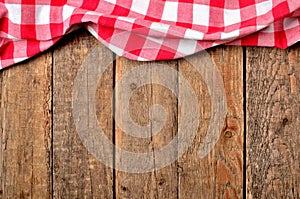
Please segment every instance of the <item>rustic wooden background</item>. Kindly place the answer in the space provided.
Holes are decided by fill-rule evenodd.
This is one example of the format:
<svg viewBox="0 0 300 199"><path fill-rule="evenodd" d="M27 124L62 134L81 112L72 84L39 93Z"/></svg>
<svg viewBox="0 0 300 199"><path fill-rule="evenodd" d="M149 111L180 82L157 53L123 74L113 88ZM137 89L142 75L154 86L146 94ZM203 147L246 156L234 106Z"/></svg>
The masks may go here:
<svg viewBox="0 0 300 199"><path fill-rule="evenodd" d="M72 88L75 77L84 59L92 48L98 46L101 51L100 57L113 60L115 55L100 45L98 41L84 31L81 30L69 35L48 51L25 62L4 70L0 74L1 83L0 140L0 198L164 198L209 198L300 198L300 48L299 43L286 50L258 47L219 47L208 50L223 77L227 99L227 113L220 139L209 155L202 159L198 156L198 148L206 132L211 117L210 100L207 87L201 78L195 74L194 69L184 60L161 62L175 69L187 79L195 90L199 100L201 109L201 118L199 130L191 147L179 160L161 170L140 174L131 174L114 170L101 163L89 153L81 142L76 131L72 114ZM160 133L148 139L139 139L128 136L114 124L112 116L111 93L116 81L127 71L140 64L123 58L117 58L115 63L110 66L98 85L96 110L99 123L113 143L126 150L137 151L148 149L152 150L165 145L175 136L178 125L179 109L176 97L166 88L153 84L137 88L131 100L132 117L137 123L144 124L149 122L148 109L156 102L168 109L168 119ZM201 64L201 55L193 55ZM174 84L178 83L178 77L174 77Z"/></svg>

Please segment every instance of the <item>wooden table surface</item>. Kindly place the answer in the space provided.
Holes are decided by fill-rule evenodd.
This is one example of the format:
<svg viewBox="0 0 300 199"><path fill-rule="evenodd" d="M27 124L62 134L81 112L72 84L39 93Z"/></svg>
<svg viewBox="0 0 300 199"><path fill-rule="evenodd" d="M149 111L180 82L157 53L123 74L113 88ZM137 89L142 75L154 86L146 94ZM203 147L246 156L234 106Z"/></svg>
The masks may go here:
<svg viewBox="0 0 300 199"><path fill-rule="evenodd" d="M226 95L226 112L224 121L220 121L223 128L214 148L203 159L199 155L199 149L204 140L213 114L211 108L212 101L206 83L191 64L184 59L156 62L146 62L152 84L141 86L132 85L133 93L129 101L131 119L141 126L145 126L153 119L149 113L153 104L159 104L166 109L167 116L163 128L154 136L150 124L148 133L153 137L140 138L129 135L114 120L112 114L115 110L122 109L122 100L112 97L114 87L126 72L131 71L142 63L115 56L84 30L80 30L67 36L46 52L20 64L4 70L0 74L1 83L0 140L0 198L165 198L199 199L220 198L300 198L300 46L297 44L285 50L273 48L221 46L207 50L222 77ZM156 83L158 77L152 74L151 66L158 63L179 71L168 78L180 94L182 87L181 78L186 78L199 101L200 115L198 130L192 144L183 155L165 167L148 172L132 173L111 168L122 163L122 154L116 154L112 156L111 166L107 166L88 150L78 134L73 112L73 93L74 81L91 49L96 49L99 54L94 62L109 61L108 67L99 80L95 98L95 109L98 123L109 140L121 149L138 153L154 152L167 144L176 137L177 131L180 126L180 119L183 115L179 101L174 92ZM203 53L191 56L202 65ZM153 159L149 159L149 164L158 165ZM98 139L92 142L97 145Z"/></svg>

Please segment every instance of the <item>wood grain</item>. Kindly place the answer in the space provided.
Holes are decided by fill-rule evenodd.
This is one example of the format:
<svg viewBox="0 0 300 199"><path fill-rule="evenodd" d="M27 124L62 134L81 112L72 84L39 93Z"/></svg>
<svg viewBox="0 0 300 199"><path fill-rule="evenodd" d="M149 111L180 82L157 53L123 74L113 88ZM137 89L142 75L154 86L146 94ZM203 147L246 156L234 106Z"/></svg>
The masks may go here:
<svg viewBox="0 0 300 199"><path fill-rule="evenodd" d="M0 162L0 178L1 176L0 198L52 198L51 175L51 86L51 72L52 64L51 53L48 52L21 64L15 66L1 72L1 109Z"/></svg>
<svg viewBox="0 0 300 199"><path fill-rule="evenodd" d="M133 122L141 126L147 126L143 132L150 137L146 138L141 138L130 135L133 131L128 132L124 132L123 126L128 122L128 118L121 118L118 126L116 123L116 145L123 150L139 153L149 153L153 151L154 155L138 165L144 164L153 168L150 172L131 173L120 171L116 171L116 198L177 198L177 165L176 161L170 165L160 170L156 170L156 166L160 158L155 158L155 151L169 143L172 139L176 139L177 127L177 103L176 96L169 90L161 85L154 83L160 81L157 76L157 70L153 68L155 65L160 64L177 70L177 61L165 62L141 62L133 61L123 58L117 58L116 83L120 85L116 90L117 94L116 101L116 109L121 109L124 102L124 96L128 90L122 90L121 78L125 83L130 84L130 88L133 91L128 108ZM149 111L156 103L164 107L166 115L166 121L160 131L155 132L154 124L163 121L158 115ZM142 65L148 69L139 70L136 74L139 76L132 76L126 79L125 74L137 68ZM116 153L116 165L124 165L122 154ZM175 85L175 89L177 89L177 74L168 77L168 81ZM164 158L168 158L177 153L176 149L165 156ZM139 86L139 82L147 78L147 85ZM127 163L130 168L136 165ZM122 113L116 110L116 114Z"/></svg>
<svg viewBox="0 0 300 199"><path fill-rule="evenodd" d="M105 48L95 39L84 31L74 33L78 36L68 36L68 39L59 44L59 46L54 52L53 57L54 61L53 91L53 145L54 191L53 193L55 198L112 198L113 194L113 172L111 168L107 167L89 152L82 143L77 133L72 114L73 109L72 104L72 92L75 78L83 63L86 57L91 53L93 49L98 48L99 56L92 62L100 63L105 60L112 61L114 55ZM112 65L101 79L98 89L102 92L98 91L95 97L98 101L96 111L98 118L108 137L112 140L112 125L111 102L111 96L113 81ZM82 82L84 86L86 82ZM94 143L98 142L96 139Z"/></svg>
<svg viewBox="0 0 300 199"><path fill-rule="evenodd" d="M247 77L246 81L247 99L247 163L247 198L300 198L300 136L299 132L300 126L300 94L300 64L299 66L300 55L299 46L286 50L282 50L270 48L247 48Z"/></svg>
<svg viewBox="0 0 300 199"><path fill-rule="evenodd" d="M159 62L138 62L119 57L115 62L113 53L105 48L86 31L81 30L67 36L51 50L27 61L0 72L0 113L0 199L13 198L180 198L256 198L300 198L300 83L300 46L296 45L286 50L280 50L273 48L249 48L243 53L242 47L219 47L207 50L223 78L227 100L227 112L225 121L221 121L223 128L220 137L213 150L204 158L200 158L199 153L200 146L204 141L212 115L211 104L211 97L202 76L197 74L194 67L184 59ZM91 64L109 64L108 68L98 81L94 104L87 104L94 106L98 122L108 139L123 150L139 153L150 152L160 149L176 138L182 116L182 105L175 94L183 92L182 78L188 80L198 99L200 108L200 123L197 134L192 145L178 160L164 168L144 173L130 173L122 171L114 171L110 167L125 164L120 153L111 154L111 158L115 158L109 166L102 163L92 152L87 150L87 143L96 147L101 147L97 139L84 144L77 133L73 114L74 106L72 101L75 80L89 55L96 52L95 59L90 60ZM129 110L132 121L141 126L149 126L144 133L153 137L139 138L133 136L121 127L129 120L121 117L121 124L113 122L113 113L125 103L122 97L126 91L116 89L117 95L113 98L113 88L124 75L143 64L149 69L144 75L150 80L150 84L138 87L141 78L130 78L130 88L133 93L129 102ZM178 75L171 74L163 79L157 75L158 71L154 66L160 64L179 71ZM142 162L155 168L160 164L155 151L154 156ZM203 54L192 55L195 64L210 67L203 59ZM167 80L174 84L175 92L156 83L160 80ZM157 104L164 108L166 117L164 121L164 114L156 114L150 110ZM87 78L80 82L83 88L90 89L86 81L92 71L86 71ZM176 155L177 151L171 151L163 157L167 159ZM164 122L163 128L155 132L155 125ZM243 98L243 85L246 86L246 99ZM99 151L106 152L106 148L102 146ZM244 117L247 122L244 129ZM247 79L242 79L245 72ZM245 163L247 170L242 170ZM81 98L79 93L76 99Z"/></svg>
<svg viewBox="0 0 300 199"><path fill-rule="evenodd" d="M183 59L179 63L179 71L183 78L189 81L198 99L200 108L200 123L198 131L193 144L185 154L178 160L179 176L179 198L242 198L243 190L243 138L244 134L243 129L243 55L242 48L238 47L222 47L210 50L207 53L194 55L191 58L194 62L189 62ZM211 99L208 90L207 85L204 81L203 77L195 70L194 64L198 64L202 67L215 67L211 64L215 64L223 79L227 101L227 112L225 121L220 121L224 126L219 139L212 151L204 158L199 158L199 150L207 133L209 122L212 116L211 109ZM203 56L210 56L213 62L206 62ZM182 90L180 85L179 92Z"/></svg>

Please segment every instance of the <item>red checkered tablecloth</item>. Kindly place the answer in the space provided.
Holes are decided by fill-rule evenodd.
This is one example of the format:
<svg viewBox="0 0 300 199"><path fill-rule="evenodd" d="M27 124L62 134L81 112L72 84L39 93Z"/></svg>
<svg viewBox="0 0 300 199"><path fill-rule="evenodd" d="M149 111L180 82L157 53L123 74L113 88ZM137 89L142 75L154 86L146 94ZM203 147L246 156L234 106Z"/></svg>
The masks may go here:
<svg viewBox="0 0 300 199"><path fill-rule="evenodd" d="M186 56L207 48L221 44L251 46L273 46L281 48L285 48L300 40L300 0L103 0L99 1L85 0L0 0L0 67L4 68L33 56L49 48L75 25L83 26L105 45L117 54L131 59L142 60L153 60L172 59Z"/></svg>

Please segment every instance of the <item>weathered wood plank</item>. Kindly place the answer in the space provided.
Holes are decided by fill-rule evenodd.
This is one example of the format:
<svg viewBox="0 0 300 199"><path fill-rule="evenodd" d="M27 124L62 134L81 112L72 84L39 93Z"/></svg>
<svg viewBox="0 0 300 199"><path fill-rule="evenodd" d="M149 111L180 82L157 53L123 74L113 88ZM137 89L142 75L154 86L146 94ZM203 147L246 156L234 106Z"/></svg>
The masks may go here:
<svg viewBox="0 0 300 199"><path fill-rule="evenodd" d="M299 45L288 50L282 50L271 48L247 48L247 76L246 80L247 102L247 138L246 142L247 150L247 198L300 198L300 136L299 132L300 126L300 63L300 50Z"/></svg>
<svg viewBox="0 0 300 199"><path fill-rule="evenodd" d="M1 72L0 75L0 105L1 103L0 110L1 110L0 119L1 120L0 125L1 132L0 137L0 147L1 145L0 152L0 183L1 187L0 188L0 199L4 198L3 197L4 187L3 180L4 176L3 165L4 165L3 158L3 144L2 144L4 139L3 138L3 132L2 118L3 114L2 105L2 90L3 76L3 72Z"/></svg>
<svg viewBox="0 0 300 199"><path fill-rule="evenodd" d="M121 120L120 126L116 123L115 140L113 135L112 102L112 90L114 82L112 63L99 81L95 106L98 123L111 141L124 150L140 153L160 149L174 139L180 126L181 106L173 92L154 82L161 80L153 66L157 64L162 64L177 70L182 77L175 75L168 76L168 81L174 83L176 92L182 93L182 78L188 80L198 98L201 112L200 126L194 142L187 152L178 161L160 170L138 174L116 171L115 191L113 187L113 171L102 163L88 151L79 138L73 118L72 96L74 80L80 70L85 59L99 43L91 36L84 32L77 32L76 36L69 35L54 52L53 103L54 108L53 119L53 156L51 156L52 124L51 118L52 66L52 58L51 51L29 61L1 72L0 77L1 114L0 155L0 198L52 198L52 184L51 169L53 164L53 198L112 198L115 194L116 198L242 198L243 180L247 180L247 198L300 198L300 137L299 132L300 88L299 84L300 74L300 48L296 46L286 51L268 48L247 48L247 77L246 81L247 101L247 146L247 177L243 176L243 113L243 56L241 47L220 47L208 51L223 77L227 100L227 113L220 139L213 150L204 158L199 158L199 149L204 140L212 114L210 96L206 85L190 63L184 60L165 62L137 62L118 57L115 79L119 80L128 72L140 65L145 64L150 69L146 75L152 84L138 87L139 80L132 77L130 87L133 92L128 106L133 121L141 125L151 124L146 133L153 138L137 138L127 134L122 127L128 120ZM150 111L154 104L159 104L166 109L167 118L163 129L157 133L154 125L163 122L163 115ZM98 46L99 57L94 62L113 62L113 54L102 46ZM154 167L159 164L154 154L146 163ZM122 94L116 96L115 107L120 108L123 103ZM116 153L115 166L124 163L121 155ZM206 65L200 55L194 55L195 63ZM172 150L165 158L174 156ZM98 147L97 139L92 144ZM82 86L86 86L86 82L82 82Z"/></svg>
<svg viewBox="0 0 300 199"><path fill-rule="evenodd" d="M0 160L1 164L0 169L1 177L0 198L52 198L51 165L51 85L51 72L52 64L51 51L23 63L10 68L1 72L1 83L2 87L1 96L1 111Z"/></svg>
<svg viewBox="0 0 300 199"><path fill-rule="evenodd" d="M180 60L179 65L179 71L182 76L179 80L179 92L184 91L181 86L182 78L188 80L196 95L198 97L200 110L200 125L193 144L183 156L178 160L179 182L179 198L242 198L243 193L243 138L244 134L243 129L243 55L242 48L238 47L223 47L210 50L207 53L194 55L190 58L193 61ZM215 67L211 64L215 64L223 79L227 102L227 112L225 121L219 121L224 126L219 139L212 151L205 158L200 158L199 151L201 147L208 130L209 122L212 117L212 100L209 94L207 85L204 81L205 77L198 74L195 65L199 65L202 67ZM208 55L215 62L206 62ZM207 72L206 75L214 75L213 73ZM213 81L213 76L207 79Z"/></svg>
<svg viewBox="0 0 300 199"><path fill-rule="evenodd" d="M124 154L116 152L116 167L121 167L124 171L116 171L116 198L177 198L177 161L161 169L156 170L157 165L161 164L161 160L176 156L177 150L169 151L164 158L158 158L155 151L160 149L169 143L172 139L176 140L177 126L177 103L176 96L168 89L157 83L162 82L162 77L158 77L158 72L161 72L157 66L161 68L163 66L168 68L177 69L177 61L165 62L141 62L133 61L123 58L117 58L116 82L117 86L116 93L116 112L117 116L116 129L116 146L120 148L137 154L155 152L151 155L143 160L135 160L129 159L130 162L126 162L127 158ZM178 91L177 80L177 73L168 75L168 82L176 87L172 88ZM156 103L165 109L165 115L157 109L152 109ZM134 127L128 127L131 122L145 129L139 131ZM130 94L129 106L126 105L127 101L126 96ZM131 118L122 114L128 110ZM149 172L143 172L149 168L155 169ZM139 135L143 133L147 137L141 138ZM137 173L126 172L126 170L136 171ZM133 132L141 133L138 135L132 135ZM162 130L157 128L162 123ZM148 85L139 85L143 82ZM131 72L130 76L125 75ZM130 91L125 89L129 87ZM137 169L141 167L146 169Z"/></svg>
<svg viewBox="0 0 300 199"><path fill-rule="evenodd" d="M82 31L76 32L76 36L70 34L59 46L54 52L53 59L54 59L53 96L53 144L54 190L54 198L112 198L113 194L113 172L111 168L107 167L103 164L86 149L87 146L83 145L77 132L73 115L74 108L81 108L72 106L72 94L74 82L77 75L83 66L86 57L93 53L99 53L94 60L88 60L92 64L110 61L111 65L99 81L98 90L95 95L96 99L96 104L91 104L91 106L96 106L96 113L89 114L97 114L97 118L108 138L112 139L112 127L111 100L113 80L113 73L112 64L113 54L105 48L95 39L90 35ZM82 86L87 86L82 89L89 90L89 85L86 83L90 71L86 71L87 79L82 79ZM82 100L84 108L92 102ZM76 99L86 97L83 92L81 96L76 96ZM93 140L96 147L99 140ZM94 85L98 81L95 80Z"/></svg>

